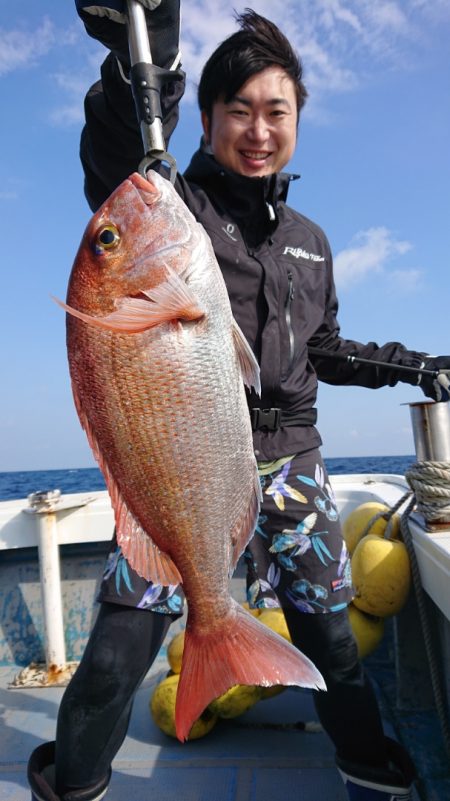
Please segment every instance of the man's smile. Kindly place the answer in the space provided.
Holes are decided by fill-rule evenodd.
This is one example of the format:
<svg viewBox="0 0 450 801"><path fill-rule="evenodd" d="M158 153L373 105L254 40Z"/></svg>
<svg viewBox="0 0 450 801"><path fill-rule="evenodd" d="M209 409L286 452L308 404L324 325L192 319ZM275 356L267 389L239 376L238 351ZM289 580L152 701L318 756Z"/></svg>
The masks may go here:
<svg viewBox="0 0 450 801"><path fill-rule="evenodd" d="M239 150L240 154L246 158L253 160L263 160L270 156L272 153L264 151L259 151Z"/></svg>

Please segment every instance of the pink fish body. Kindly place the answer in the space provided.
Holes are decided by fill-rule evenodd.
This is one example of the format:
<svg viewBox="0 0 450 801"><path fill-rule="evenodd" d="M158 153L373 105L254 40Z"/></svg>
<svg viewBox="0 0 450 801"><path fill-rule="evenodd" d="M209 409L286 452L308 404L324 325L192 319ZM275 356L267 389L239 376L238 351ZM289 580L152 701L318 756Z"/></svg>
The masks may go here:
<svg viewBox="0 0 450 801"><path fill-rule="evenodd" d="M139 574L159 585L182 583L188 604L185 646L176 707L177 736L183 741L208 703L236 684L294 684L325 689L321 675L305 656L242 609L230 596L229 578L256 525L261 495L243 382L259 390L259 368L250 349L233 318L227 291L209 239L169 182L152 172L147 181L135 173L121 184L89 222L72 269L67 298L67 347L74 399L81 422L106 481L115 514L118 541L127 560Z"/></svg>

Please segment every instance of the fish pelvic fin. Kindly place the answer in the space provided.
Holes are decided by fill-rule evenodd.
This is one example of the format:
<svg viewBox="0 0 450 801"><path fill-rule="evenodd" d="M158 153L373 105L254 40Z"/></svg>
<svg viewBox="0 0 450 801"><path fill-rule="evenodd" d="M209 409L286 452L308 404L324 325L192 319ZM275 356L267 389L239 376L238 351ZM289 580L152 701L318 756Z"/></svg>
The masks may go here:
<svg viewBox="0 0 450 801"><path fill-rule="evenodd" d="M265 686L290 685L316 689L326 689L323 677L310 660L291 644L255 618L231 599L230 612L212 632L199 634L188 624L186 630L182 666L178 688L175 713L176 735L181 742L187 739L192 726L211 701L220 696L233 686L240 684Z"/></svg>
<svg viewBox="0 0 450 801"><path fill-rule="evenodd" d="M117 333L126 334L133 334L145 331L164 323L177 320L192 321L202 319L205 315L205 311L201 306L194 294L183 280L179 277L175 271L167 267L167 277L165 281L154 287L142 290L139 297L124 297L117 300L115 310L106 316L93 316L76 309L54 297L51 298L69 314L92 326Z"/></svg>
<svg viewBox="0 0 450 801"><path fill-rule="evenodd" d="M233 319L232 333L237 355L239 362L243 380L245 384L249 389L254 388L255 392L259 395L261 394L260 374L260 369L257 361L249 345L247 340L236 321Z"/></svg>
<svg viewBox="0 0 450 801"><path fill-rule="evenodd" d="M255 463L254 474L254 482L250 505L246 511L244 517L239 520L231 533L232 551L230 566L230 578L236 567L240 557L251 538L254 532L257 523L262 495L260 482L256 464Z"/></svg>

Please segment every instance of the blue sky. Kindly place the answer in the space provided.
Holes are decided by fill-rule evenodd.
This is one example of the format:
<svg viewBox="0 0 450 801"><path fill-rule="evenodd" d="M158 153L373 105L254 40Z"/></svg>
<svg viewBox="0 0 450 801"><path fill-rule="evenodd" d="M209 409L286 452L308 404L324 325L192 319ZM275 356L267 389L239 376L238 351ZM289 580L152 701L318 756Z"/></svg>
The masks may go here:
<svg viewBox="0 0 450 801"><path fill-rule="evenodd" d="M449 318L450 278L450 101L450 5L447 0L379 0L262 0L251 7L276 21L298 49L303 61L309 98L301 120L298 148L289 168L303 176L291 189L290 204L320 224L329 237L334 254L342 334L364 342L398 340L411 348L441 354L450 353ZM94 462L73 407L66 360L64 314L50 299L50 293L64 298L72 262L90 213L84 198L78 152L85 91L96 78L105 50L86 36L71 2L55 0L5 2L0 0L0 90L2 112L0 178L2 289L0 296L2 387L0 398L0 471L92 466ZM408 403L422 400L421 390L402 384L393 389L372 390L319 386L319 423L326 457L414 453ZM200 130L195 102L195 81L203 63L218 41L234 30L233 9L241 10L251 3L185 0L183 6L182 62L190 77L179 126L170 146L182 170L199 142Z"/></svg>

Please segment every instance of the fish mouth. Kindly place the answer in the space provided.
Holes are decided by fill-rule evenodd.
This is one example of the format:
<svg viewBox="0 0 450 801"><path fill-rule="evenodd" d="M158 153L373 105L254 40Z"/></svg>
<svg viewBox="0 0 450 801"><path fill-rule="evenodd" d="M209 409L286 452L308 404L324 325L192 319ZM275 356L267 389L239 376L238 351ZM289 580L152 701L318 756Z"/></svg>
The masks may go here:
<svg viewBox="0 0 450 801"><path fill-rule="evenodd" d="M155 248L153 240L148 246L144 247L140 255L136 260L135 266L145 265L149 259L157 259L162 262L166 262L174 253L184 251L187 255L196 247L197 237L192 235L192 231L184 216L177 207L170 203L170 209L173 216L172 228L177 230L177 240ZM153 170L149 170L144 178L139 172L132 173L128 179L146 207L150 209L164 199L169 203L171 199L169 193L172 187L169 181ZM184 275L184 269L179 274Z"/></svg>
<svg viewBox="0 0 450 801"><path fill-rule="evenodd" d="M162 193L162 187L158 187L158 180L164 180L153 171L150 170L145 178L140 174L136 172L131 175L129 179L145 205L150 207L157 203L161 197Z"/></svg>

